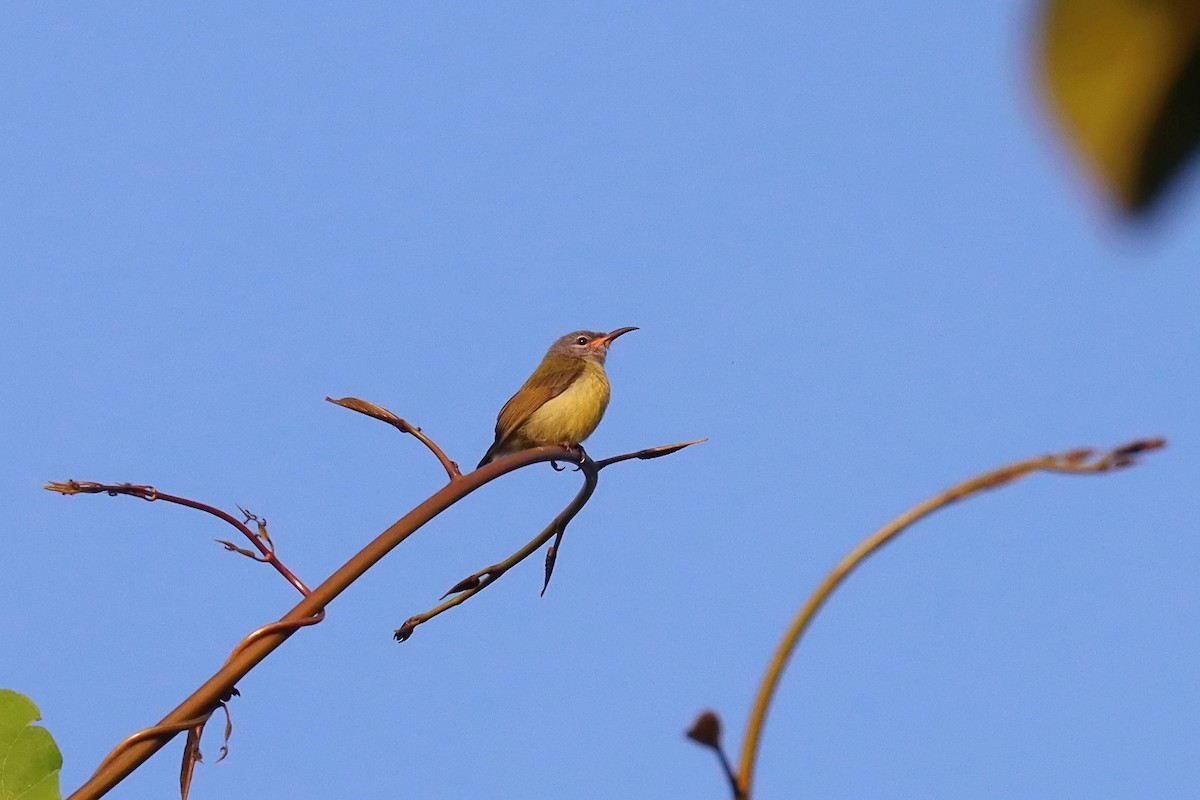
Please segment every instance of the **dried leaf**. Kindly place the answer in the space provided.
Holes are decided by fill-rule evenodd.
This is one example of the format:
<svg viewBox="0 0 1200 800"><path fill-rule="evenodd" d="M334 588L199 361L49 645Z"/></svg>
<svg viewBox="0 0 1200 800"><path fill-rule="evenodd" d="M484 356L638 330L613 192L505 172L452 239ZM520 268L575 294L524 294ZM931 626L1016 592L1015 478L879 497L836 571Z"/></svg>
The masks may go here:
<svg viewBox="0 0 1200 800"><path fill-rule="evenodd" d="M402 626L394 631L394 639L399 643L407 641L411 636L415 630L416 626L412 619L411 619L402 624Z"/></svg>
<svg viewBox="0 0 1200 800"><path fill-rule="evenodd" d="M688 738L704 746L719 750L721 746L721 723L718 715L712 709L701 712L686 733Z"/></svg>
<svg viewBox="0 0 1200 800"><path fill-rule="evenodd" d="M199 742L204 727L203 723L189 729L187 735L182 755L180 775L180 782L181 800L187 800L190 790L196 764L202 762L202 757L199 747Z"/></svg>
<svg viewBox="0 0 1200 800"><path fill-rule="evenodd" d="M451 595L472 589L477 588L481 581L479 575L472 575L460 581L443 594L439 599L443 600Z"/></svg>
<svg viewBox="0 0 1200 800"><path fill-rule="evenodd" d="M1153 438L1155 439L1138 440L1128 443L1117 448L1112 451L1113 456L1132 456L1155 450L1160 449L1166 446L1166 441L1162 438Z"/></svg>
<svg viewBox="0 0 1200 800"><path fill-rule="evenodd" d="M326 401L358 412L375 418L398 427L404 424L402 420L391 412L371 402L352 397L337 399L326 397Z"/></svg>

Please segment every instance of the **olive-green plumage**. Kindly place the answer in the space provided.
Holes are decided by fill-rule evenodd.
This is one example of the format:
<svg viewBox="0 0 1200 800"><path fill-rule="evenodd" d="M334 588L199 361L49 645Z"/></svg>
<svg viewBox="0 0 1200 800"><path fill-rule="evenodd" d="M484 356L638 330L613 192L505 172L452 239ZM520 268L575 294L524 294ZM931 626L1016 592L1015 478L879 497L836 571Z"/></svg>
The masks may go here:
<svg viewBox="0 0 1200 800"><path fill-rule="evenodd" d="M479 464L484 465L500 455L542 445L557 444L575 447L591 435L601 420L609 402L610 386L604 368L608 347L619 336L637 328L627 327L606 334L593 331L577 331L563 336L552 345L538 367L501 410L496 423L495 440Z"/></svg>

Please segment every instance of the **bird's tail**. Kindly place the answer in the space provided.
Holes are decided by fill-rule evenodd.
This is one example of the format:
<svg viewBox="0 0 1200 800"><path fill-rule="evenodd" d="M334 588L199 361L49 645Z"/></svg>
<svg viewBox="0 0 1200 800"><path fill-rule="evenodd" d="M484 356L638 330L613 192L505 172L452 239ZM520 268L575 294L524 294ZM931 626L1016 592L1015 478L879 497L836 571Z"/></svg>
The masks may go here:
<svg viewBox="0 0 1200 800"><path fill-rule="evenodd" d="M477 469L482 467L492 461L497 453L501 443L500 439L497 439L488 449L477 466Z"/></svg>

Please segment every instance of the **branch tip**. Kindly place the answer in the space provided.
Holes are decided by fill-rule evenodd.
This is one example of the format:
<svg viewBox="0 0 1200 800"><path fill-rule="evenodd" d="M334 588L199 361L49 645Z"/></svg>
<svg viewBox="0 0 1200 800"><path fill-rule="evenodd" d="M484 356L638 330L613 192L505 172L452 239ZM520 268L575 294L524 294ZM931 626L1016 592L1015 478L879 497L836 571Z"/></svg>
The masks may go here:
<svg viewBox="0 0 1200 800"><path fill-rule="evenodd" d="M411 619L405 622L402 626L394 631L393 637L397 643L402 643L408 640L415 630L416 625Z"/></svg>
<svg viewBox="0 0 1200 800"><path fill-rule="evenodd" d="M1137 455L1165 448L1167 443L1165 438L1159 437L1139 440L1133 441L1114 449L1112 452L1114 456L1130 456Z"/></svg>

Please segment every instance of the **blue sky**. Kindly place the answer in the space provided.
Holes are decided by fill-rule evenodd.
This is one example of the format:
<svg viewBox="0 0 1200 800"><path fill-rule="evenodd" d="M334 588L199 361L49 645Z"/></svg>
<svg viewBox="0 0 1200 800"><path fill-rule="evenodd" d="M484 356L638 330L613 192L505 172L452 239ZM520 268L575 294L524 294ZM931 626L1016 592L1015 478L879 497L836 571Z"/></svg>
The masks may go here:
<svg viewBox="0 0 1200 800"><path fill-rule="evenodd" d="M438 466L415 442L321 400L327 395L368 397L421 426L466 466L487 448L496 411L562 332L640 325L612 348L613 404L588 449L597 456L704 436L711 442L665 459L614 466L568 534L550 591L540 599L540 557L397 646L390 631L462 577L524 544L575 491L577 476L534 467L483 490L404 544L239 685L230 759L198 770L193 797L727 797L715 763L681 735L700 708L717 708L735 751L754 689L779 634L811 588L864 535L917 501L976 471L1041 452L1161 433L1172 445L1139 468L1108 477L1040 477L955 507L915 529L859 572L823 612L788 673L767 729L756 786L764 797L1191 797L1200 776L1197 501L1198 191L1192 175L1151 226L1125 229L1092 193L1041 109L1030 61L1031 3L891 4L469 4L212 4L193 8L105 5L9 8L0 60L0 173L4 395L0 494L8 519L0 597L1 684L32 696L64 751L63 788L76 788L117 740L157 720L215 671L239 637L294 605L291 589L271 572L210 543L230 531L186 510L123 498L61 497L39 490L46 480L129 481L266 516L286 563L313 585L442 482ZM176 784L178 741L115 790L115 797L164 797Z"/></svg>

